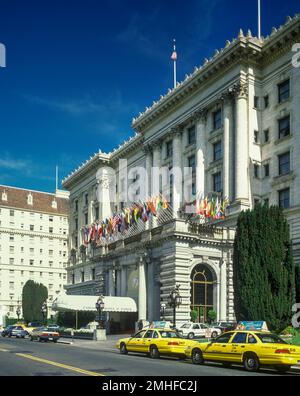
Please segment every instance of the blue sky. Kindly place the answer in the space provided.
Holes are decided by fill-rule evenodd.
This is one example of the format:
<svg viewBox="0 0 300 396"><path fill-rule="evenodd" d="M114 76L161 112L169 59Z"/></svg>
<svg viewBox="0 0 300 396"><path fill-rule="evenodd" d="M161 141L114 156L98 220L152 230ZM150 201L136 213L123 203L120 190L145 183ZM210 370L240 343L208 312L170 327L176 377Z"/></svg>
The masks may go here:
<svg viewBox="0 0 300 396"><path fill-rule="evenodd" d="M172 87L172 64L170 57L172 50L172 39L176 36L178 48L178 80L182 80L194 67L202 64L204 58L212 56L215 49L223 47L226 40L237 36L240 27L257 32L257 1L219 0L55 0L0 0L0 43L5 44L7 51L7 68L0 68L0 128L1 134L0 157L0 183L15 186L52 192L55 187L55 165L59 166L61 179L97 150L108 151L117 146L132 134L131 125L132 118ZM269 34L272 27L284 23L286 16L300 12L300 8L296 0L262 0L263 35Z"/></svg>

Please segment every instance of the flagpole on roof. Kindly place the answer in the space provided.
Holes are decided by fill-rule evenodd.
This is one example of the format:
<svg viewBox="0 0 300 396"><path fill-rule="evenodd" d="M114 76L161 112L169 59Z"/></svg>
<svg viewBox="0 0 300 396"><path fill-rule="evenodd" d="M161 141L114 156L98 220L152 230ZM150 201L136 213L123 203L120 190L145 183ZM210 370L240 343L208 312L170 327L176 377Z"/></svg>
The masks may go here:
<svg viewBox="0 0 300 396"><path fill-rule="evenodd" d="M173 52L171 58L173 60L174 64L174 88L176 88L177 84L177 58L176 45L176 41L177 40L173 39L174 46L173 47Z"/></svg>
<svg viewBox="0 0 300 396"><path fill-rule="evenodd" d="M261 36L261 0L258 0L258 37L260 40Z"/></svg>

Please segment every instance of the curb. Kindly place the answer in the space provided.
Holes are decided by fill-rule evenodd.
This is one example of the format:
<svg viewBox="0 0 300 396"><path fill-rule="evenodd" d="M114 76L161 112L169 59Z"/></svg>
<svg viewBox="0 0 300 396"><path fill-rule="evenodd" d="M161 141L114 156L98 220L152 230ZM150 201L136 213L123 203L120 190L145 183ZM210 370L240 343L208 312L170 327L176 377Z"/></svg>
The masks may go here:
<svg viewBox="0 0 300 396"><path fill-rule="evenodd" d="M73 342L71 341L59 341L58 339L57 343L60 344L73 345Z"/></svg>

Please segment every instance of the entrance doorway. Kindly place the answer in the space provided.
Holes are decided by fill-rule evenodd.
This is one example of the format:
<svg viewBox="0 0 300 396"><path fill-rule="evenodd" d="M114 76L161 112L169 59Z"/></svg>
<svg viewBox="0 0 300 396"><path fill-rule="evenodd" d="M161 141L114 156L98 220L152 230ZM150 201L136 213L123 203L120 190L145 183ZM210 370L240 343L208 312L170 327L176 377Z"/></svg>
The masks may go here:
<svg viewBox="0 0 300 396"><path fill-rule="evenodd" d="M199 264L193 270L191 276L191 309L197 311L197 322L207 322L208 318L208 312L214 308L214 288L215 282L212 271L205 265Z"/></svg>

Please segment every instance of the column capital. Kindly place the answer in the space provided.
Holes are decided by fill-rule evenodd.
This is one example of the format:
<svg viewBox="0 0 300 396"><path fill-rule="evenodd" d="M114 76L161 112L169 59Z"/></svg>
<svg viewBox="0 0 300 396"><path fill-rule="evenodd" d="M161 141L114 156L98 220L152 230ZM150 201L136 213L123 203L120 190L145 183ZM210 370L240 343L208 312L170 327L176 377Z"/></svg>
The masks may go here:
<svg viewBox="0 0 300 396"><path fill-rule="evenodd" d="M241 82L237 84L233 87L233 93L234 95L237 99L248 98L248 87L247 83Z"/></svg>
<svg viewBox="0 0 300 396"><path fill-rule="evenodd" d="M153 145L148 144L143 146L143 150L144 154L152 154L153 146Z"/></svg>
<svg viewBox="0 0 300 396"><path fill-rule="evenodd" d="M151 145L153 151L155 150L159 150L157 149L161 150L162 140L163 139L158 139L154 141Z"/></svg>
<svg viewBox="0 0 300 396"><path fill-rule="evenodd" d="M199 122L205 123L207 118L207 109L198 109L193 113L191 118L192 118L193 121L197 122L201 121Z"/></svg>
<svg viewBox="0 0 300 396"><path fill-rule="evenodd" d="M170 137L181 137L182 135L182 131L183 127L182 125L179 125L172 127L169 132L168 135Z"/></svg>

